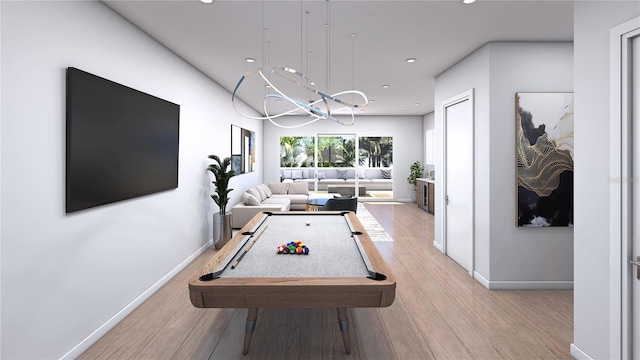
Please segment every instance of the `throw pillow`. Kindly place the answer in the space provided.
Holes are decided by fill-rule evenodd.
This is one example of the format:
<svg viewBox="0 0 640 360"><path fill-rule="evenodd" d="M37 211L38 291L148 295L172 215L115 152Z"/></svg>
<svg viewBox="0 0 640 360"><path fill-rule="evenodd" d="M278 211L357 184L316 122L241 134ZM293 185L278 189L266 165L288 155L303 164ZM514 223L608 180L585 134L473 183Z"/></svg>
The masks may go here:
<svg viewBox="0 0 640 360"><path fill-rule="evenodd" d="M358 173L358 177L359 179L363 179L367 178L365 176L365 170L363 169L359 169L357 173Z"/></svg>
<svg viewBox="0 0 640 360"><path fill-rule="evenodd" d="M260 193L258 191L255 187L248 189L247 192L248 193L253 196L259 201L262 201L260 200L261 198Z"/></svg>
<svg viewBox="0 0 640 360"><path fill-rule="evenodd" d="M260 201L263 201L268 198L265 191L261 186L257 185L255 187L259 193L260 197Z"/></svg>
<svg viewBox="0 0 640 360"><path fill-rule="evenodd" d="M261 204L260 203L256 197L252 195L251 195L248 191L243 194L243 200L245 204L245 205L252 206L258 206Z"/></svg>
<svg viewBox="0 0 640 360"><path fill-rule="evenodd" d="M290 170L283 170L283 175L285 179L292 179L292 171Z"/></svg>
<svg viewBox="0 0 640 360"><path fill-rule="evenodd" d="M392 178L391 174L391 170L381 170L381 175L382 179L390 179Z"/></svg>
<svg viewBox="0 0 640 360"><path fill-rule="evenodd" d="M303 177L302 172L302 170L293 170L292 173L292 179L301 179Z"/></svg>
<svg viewBox="0 0 640 360"><path fill-rule="evenodd" d="M304 179L308 179L309 177L309 171L308 169L304 169L303 171L302 169L302 178Z"/></svg>
<svg viewBox="0 0 640 360"><path fill-rule="evenodd" d="M259 187L260 187L265 191L267 198L271 197L272 196L272 192L267 185L263 184L260 184Z"/></svg>
<svg viewBox="0 0 640 360"><path fill-rule="evenodd" d="M336 178L339 179L347 179L347 170L336 170L337 175Z"/></svg>
<svg viewBox="0 0 640 360"><path fill-rule="evenodd" d="M309 193L307 183L305 182L295 182L290 184L289 185L289 189L288 193L291 194L307 194Z"/></svg>
<svg viewBox="0 0 640 360"><path fill-rule="evenodd" d="M318 180L323 179L325 179L325 173L323 172L316 172L316 175Z"/></svg>
<svg viewBox="0 0 640 360"><path fill-rule="evenodd" d="M273 194L287 194L287 184L285 183L269 183L268 186L272 193Z"/></svg>

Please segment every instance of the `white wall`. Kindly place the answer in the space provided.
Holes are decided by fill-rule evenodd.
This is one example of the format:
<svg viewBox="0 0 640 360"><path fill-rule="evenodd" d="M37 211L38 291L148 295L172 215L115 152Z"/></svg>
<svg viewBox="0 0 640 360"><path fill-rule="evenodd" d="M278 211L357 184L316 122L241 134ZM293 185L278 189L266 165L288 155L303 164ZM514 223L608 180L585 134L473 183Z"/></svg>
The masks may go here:
<svg viewBox="0 0 640 360"><path fill-rule="evenodd" d="M442 179L444 158L443 149L443 130L444 126L442 110L442 102L470 89L474 89L474 138L475 146L474 150L475 176L474 192L476 197L475 202L475 270L486 277L490 275L489 251L490 247L489 238L490 211L489 206L489 167L490 162L489 149L489 60L489 48L485 46L475 51L441 74L436 77L435 88L435 167L436 177L435 200L435 215L436 219L435 234L435 243L442 250L442 244L444 224L440 215L444 212L443 192L444 186Z"/></svg>
<svg viewBox="0 0 640 360"><path fill-rule="evenodd" d="M587 356L594 359L610 358L609 289L609 208L609 95L610 91L609 64L610 49L609 38L610 29L640 15L640 5L636 2L595 1L591 2L575 2L574 7L575 131L575 237L574 333L573 356Z"/></svg>
<svg viewBox="0 0 640 360"><path fill-rule="evenodd" d="M528 42L524 43L502 42L489 43L490 51L490 116L491 122L489 140L491 157L488 166L490 170L490 197L491 227L490 231L491 253L491 282L509 281L536 282L543 281L542 287L554 287L554 281L558 282L558 287L571 287L573 279L573 228L563 227L535 228L525 228L515 226L517 210L516 201L515 100L515 92L573 92L573 44L569 42Z"/></svg>
<svg viewBox="0 0 640 360"><path fill-rule="evenodd" d="M230 94L99 2L4 2L1 15L2 128L1 139L1 213L2 359L50 359L77 355L151 292L212 238L211 217L216 208L209 196L211 188L206 155L214 153L227 157L230 152L230 126L232 122L255 131L259 142L262 137L262 123L238 117L230 106ZM65 69L71 65L181 105L179 164L179 185L177 189L90 209L69 215L65 213ZM233 187L247 187L262 180L262 161L258 159L258 172L234 178L231 182ZM242 195L239 191L231 194L237 199Z"/></svg>
<svg viewBox="0 0 640 360"><path fill-rule="evenodd" d="M265 182L279 182L280 166L280 136L313 136L319 133L329 133L333 134L348 133L356 134L356 136L393 136L393 167L392 174L394 181L394 198L399 201L411 201L411 187L406 180L409 174L409 169L413 161L423 161L423 124L421 116L357 116L354 126L343 126L331 121L319 121L312 124L295 129L284 129L265 121L264 128L264 176ZM300 117L293 117L282 120L282 124L301 124ZM301 119L308 120L308 116Z"/></svg>
<svg viewBox="0 0 640 360"><path fill-rule="evenodd" d="M515 140L515 93L524 91L551 92L573 91L573 63L571 43L505 42L493 42L487 44L447 70L436 78L436 129L439 153L436 173L443 163L441 137L443 126L441 103L447 99L469 89L474 88L475 106L474 150L475 182L475 233L475 278L490 288L571 288L573 277L573 232L571 228L524 229L516 227ZM436 228L436 242L441 245L443 235L441 226ZM440 183L436 190L436 199L442 199L441 187ZM445 210L441 200L437 205L436 214Z"/></svg>

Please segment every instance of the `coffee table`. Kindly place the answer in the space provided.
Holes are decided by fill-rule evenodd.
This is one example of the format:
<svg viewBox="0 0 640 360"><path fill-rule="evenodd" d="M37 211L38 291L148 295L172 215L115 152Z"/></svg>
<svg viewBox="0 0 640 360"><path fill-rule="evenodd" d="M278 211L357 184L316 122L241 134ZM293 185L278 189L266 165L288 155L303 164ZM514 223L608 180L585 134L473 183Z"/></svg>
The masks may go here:
<svg viewBox="0 0 640 360"><path fill-rule="evenodd" d="M316 199L311 199L307 200L305 210L308 211L317 211L320 207L325 205L328 199L329 198L314 198Z"/></svg>

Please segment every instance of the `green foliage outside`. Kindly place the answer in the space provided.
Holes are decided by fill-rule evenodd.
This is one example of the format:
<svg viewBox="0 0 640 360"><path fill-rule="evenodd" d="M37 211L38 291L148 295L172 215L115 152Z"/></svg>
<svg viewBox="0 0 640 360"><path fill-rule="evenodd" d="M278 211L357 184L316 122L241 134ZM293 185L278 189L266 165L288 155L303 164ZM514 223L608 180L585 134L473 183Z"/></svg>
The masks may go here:
<svg viewBox="0 0 640 360"><path fill-rule="evenodd" d="M280 137L280 167L314 167L315 138L313 137L306 136L308 137Z"/></svg>
<svg viewBox="0 0 640 360"><path fill-rule="evenodd" d="M318 136L318 167L324 167L328 168L333 167L355 167L355 136Z"/></svg>
<svg viewBox="0 0 640 360"><path fill-rule="evenodd" d="M319 135L318 140L318 167L325 168L349 168L355 166L356 156L356 139L354 135ZM282 136L280 140L280 167L286 168L291 167L295 168L302 167L314 167L315 137L311 136ZM358 165L372 168L388 168L393 166L393 137L359 137Z"/></svg>
<svg viewBox="0 0 640 360"><path fill-rule="evenodd" d="M371 168L384 167L391 167L393 163L393 137L359 137L359 165Z"/></svg>

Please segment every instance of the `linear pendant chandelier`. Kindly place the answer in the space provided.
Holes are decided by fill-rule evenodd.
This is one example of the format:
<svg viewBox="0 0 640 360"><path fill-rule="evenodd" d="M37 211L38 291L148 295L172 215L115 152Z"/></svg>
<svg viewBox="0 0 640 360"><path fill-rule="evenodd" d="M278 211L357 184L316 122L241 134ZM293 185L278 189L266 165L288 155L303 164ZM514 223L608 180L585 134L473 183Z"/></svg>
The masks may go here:
<svg viewBox="0 0 640 360"><path fill-rule="evenodd" d="M348 90L331 94L327 91L321 91L309 77L300 71L284 66L266 66L263 53L263 66L243 74L233 90L232 97L232 104L236 112L246 118L258 120L268 120L274 125L284 128L295 128L307 125L320 120L330 120L345 126L349 126L355 124L355 109L363 109L368 103L368 98L363 92L356 90ZM257 76L264 81L265 87L269 92L264 95L263 104L264 116L254 116L241 112L236 105L236 97L241 86L246 79L253 76ZM329 62L330 58L330 2L326 0L327 8L326 39L327 56L326 65L327 87L329 86L330 72ZM283 125L277 120L287 115L295 115L297 114L307 114L311 119L295 125ZM291 84L300 89L300 93L306 93L309 100L300 98L299 93L287 93L282 89L278 88L275 83L275 79ZM280 102L286 102L291 107L287 110L277 112L269 110L269 106L273 101ZM339 113L346 113L351 121L344 121L334 116ZM263 16L263 50L265 41L264 14ZM353 38L353 59L355 59L355 34ZM351 95L352 102L344 100L345 96ZM353 60L352 65L355 73L355 60ZM308 65L309 52L306 52ZM353 88L355 80L353 76L352 83Z"/></svg>

